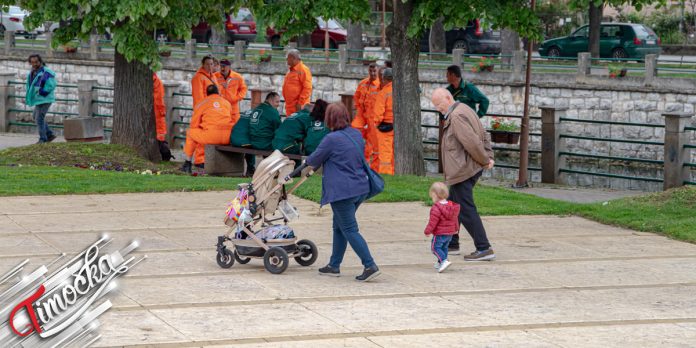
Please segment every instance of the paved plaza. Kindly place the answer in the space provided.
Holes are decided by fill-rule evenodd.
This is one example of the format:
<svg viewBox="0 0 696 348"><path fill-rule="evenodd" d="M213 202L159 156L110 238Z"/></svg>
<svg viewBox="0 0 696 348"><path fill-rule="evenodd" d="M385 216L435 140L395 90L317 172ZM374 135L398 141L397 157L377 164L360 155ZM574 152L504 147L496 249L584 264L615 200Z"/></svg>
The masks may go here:
<svg viewBox="0 0 696 348"><path fill-rule="evenodd" d="M309 268L293 263L283 275L273 275L265 271L260 260L223 270L215 264L215 238L226 230L221 222L227 201L233 197L233 192L127 194L38 197L3 197L0 201L0 269L4 272L29 257L31 267L49 263L62 253L78 253L105 231L115 239L107 249L118 250L137 237L143 244L136 253L149 256L121 279L118 294L111 299L115 307L101 317L99 347L126 346L181 347L219 346L240 347L634 347L639 346L694 347L696 332L696 245L674 241L661 236L602 225L577 217L528 216L483 218L499 259L493 262L465 263L460 256L451 258L455 263L446 273L436 274L428 243L422 233L429 209L420 203L365 204L358 213L359 224L384 275L369 283L358 283L352 278L362 270L357 259L349 249L340 278L318 276L317 269L328 261L331 243L331 209L304 200L292 199L302 215L293 225L299 237L314 240L321 250L318 262Z"/></svg>

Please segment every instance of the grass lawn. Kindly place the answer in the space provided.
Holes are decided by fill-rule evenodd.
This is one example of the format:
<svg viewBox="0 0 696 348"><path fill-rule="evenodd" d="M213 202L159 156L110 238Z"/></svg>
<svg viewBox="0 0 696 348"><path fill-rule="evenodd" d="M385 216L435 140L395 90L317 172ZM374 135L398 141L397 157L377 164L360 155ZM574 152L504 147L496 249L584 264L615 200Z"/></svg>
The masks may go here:
<svg viewBox="0 0 696 348"><path fill-rule="evenodd" d="M250 179L203 176L199 177L179 175L175 165L170 163L153 164L138 157L129 149L114 145L70 144L35 145L0 151L0 196L143 192L234 190L237 184ZM475 197L479 211L483 215L578 215L603 223L644 231L661 233L676 239L692 242L696 242L696 187L688 187L636 197L614 200L607 203L577 204L547 199L503 188L478 185L475 191ZM402 202L413 201L428 202L428 188L436 178L409 176L385 176L385 192L373 198L371 202ZM318 202L321 196L321 177L313 176L294 193L299 197ZM144 170L161 171L161 175L138 174ZM93 167L98 170L83 169Z"/></svg>

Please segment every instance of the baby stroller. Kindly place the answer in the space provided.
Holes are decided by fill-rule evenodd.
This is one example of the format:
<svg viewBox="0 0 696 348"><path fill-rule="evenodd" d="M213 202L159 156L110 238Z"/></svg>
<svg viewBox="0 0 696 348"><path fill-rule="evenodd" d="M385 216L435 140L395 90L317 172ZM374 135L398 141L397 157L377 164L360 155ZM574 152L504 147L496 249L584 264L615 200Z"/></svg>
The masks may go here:
<svg viewBox="0 0 696 348"><path fill-rule="evenodd" d="M317 260L318 249L312 241L303 239L298 241L288 223L299 216L298 211L287 200L289 194L299 187L312 173L311 168L304 164L293 171L295 163L277 150L260 162L254 174L251 183L238 184L239 194L229 205L225 219L225 224L230 227L226 235L218 236L216 261L221 268L229 268L234 264L235 260L241 264L246 264L253 258L262 258L267 271L274 274L281 274L288 268L289 258L294 258L296 262L303 266L310 266ZM302 174L300 180L288 191L284 188L297 174ZM226 246L227 241L231 242L231 249Z"/></svg>

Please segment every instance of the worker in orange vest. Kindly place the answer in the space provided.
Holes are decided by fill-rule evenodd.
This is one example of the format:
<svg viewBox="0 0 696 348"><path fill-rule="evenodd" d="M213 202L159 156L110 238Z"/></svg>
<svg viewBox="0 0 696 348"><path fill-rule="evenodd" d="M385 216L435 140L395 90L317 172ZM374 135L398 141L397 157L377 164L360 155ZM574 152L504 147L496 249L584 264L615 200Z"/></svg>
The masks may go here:
<svg viewBox="0 0 696 348"><path fill-rule="evenodd" d="M372 119L372 107L374 103L374 98L372 94L376 95L379 90L379 83L376 64L372 63L368 67L369 76L359 83L353 98L356 115L352 123L352 127L360 130L365 140L365 159L368 164L372 163L373 155L377 147L377 138L376 129Z"/></svg>
<svg viewBox="0 0 696 348"><path fill-rule="evenodd" d="M393 74L391 68L386 68L382 73L382 87L376 98L374 106L374 120L377 129L378 147L379 154L378 155L379 166L378 173L394 175L394 135L393 126L394 120L393 109L392 86Z"/></svg>
<svg viewBox="0 0 696 348"><path fill-rule="evenodd" d="M312 76L308 67L302 63L299 51L295 49L288 50L286 58L289 70L285 76L282 89L282 93L285 100L285 111L286 115L290 115L302 109L304 105L309 104L312 91Z"/></svg>
<svg viewBox="0 0 696 348"><path fill-rule="evenodd" d="M232 70L230 61L226 59L220 60L220 71L214 74L216 82L220 89L220 94L230 103L232 107L231 111L232 121L236 124L240 117L239 103L243 100L247 92L247 86L242 76L238 73Z"/></svg>
<svg viewBox="0 0 696 348"><path fill-rule="evenodd" d="M153 100L155 120L156 130L156 139L157 139L160 152L163 161L168 161L173 158L169 145L165 138L167 133L166 114L166 107L164 99L165 93L163 84L156 73L153 73Z"/></svg>
<svg viewBox="0 0 696 348"><path fill-rule="evenodd" d="M215 80L214 73L214 60L212 56L205 56L202 60L202 65L195 74L191 81L191 89L193 100L193 107L195 108L197 104L203 101L206 97L207 86L216 85L220 89Z"/></svg>
<svg viewBox="0 0 696 348"><path fill-rule="evenodd" d="M193 163L199 164L203 164L205 159L204 146L208 144L223 145L229 144L230 136L233 126L231 115L231 104L220 95L217 86L212 85L207 87L206 92L208 96L201 102L194 107L194 111L186 137L186 141L184 147L184 151L186 158L181 170L187 173L191 173L192 167L192 160L195 152L195 159Z"/></svg>

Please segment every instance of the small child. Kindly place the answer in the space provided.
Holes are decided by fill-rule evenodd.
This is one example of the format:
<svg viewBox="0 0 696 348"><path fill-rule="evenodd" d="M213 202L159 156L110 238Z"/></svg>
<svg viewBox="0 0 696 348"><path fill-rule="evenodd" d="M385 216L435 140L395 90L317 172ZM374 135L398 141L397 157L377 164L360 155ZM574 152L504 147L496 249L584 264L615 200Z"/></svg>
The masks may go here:
<svg viewBox="0 0 696 348"><path fill-rule="evenodd" d="M449 193L448 187L443 182L434 182L430 189L429 194L433 202L430 212L430 219L424 231L425 235L433 235L431 246L431 250L437 259L435 266L439 274L444 271L452 264L448 259L448 247L453 235L459 231L459 217L460 208L459 204L447 200Z"/></svg>

